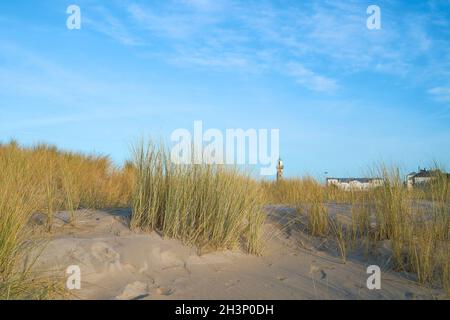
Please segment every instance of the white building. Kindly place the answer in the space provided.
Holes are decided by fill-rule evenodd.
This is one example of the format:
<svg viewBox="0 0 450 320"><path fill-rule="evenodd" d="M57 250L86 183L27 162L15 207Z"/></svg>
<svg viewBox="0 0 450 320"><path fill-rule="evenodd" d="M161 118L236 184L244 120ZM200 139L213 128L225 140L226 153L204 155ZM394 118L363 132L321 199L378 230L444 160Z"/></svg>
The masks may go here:
<svg viewBox="0 0 450 320"><path fill-rule="evenodd" d="M372 189L376 187L382 186L384 181L382 178L327 178L327 186L335 186L340 189L345 191L356 190L367 190Z"/></svg>
<svg viewBox="0 0 450 320"><path fill-rule="evenodd" d="M441 174L445 174L439 170L432 170L421 169L419 168L419 173L413 172L407 175L406 183L408 189L412 189L416 187L424 186L430 182ZM450 180L450 174L446 174L447 176Z"/></svg>

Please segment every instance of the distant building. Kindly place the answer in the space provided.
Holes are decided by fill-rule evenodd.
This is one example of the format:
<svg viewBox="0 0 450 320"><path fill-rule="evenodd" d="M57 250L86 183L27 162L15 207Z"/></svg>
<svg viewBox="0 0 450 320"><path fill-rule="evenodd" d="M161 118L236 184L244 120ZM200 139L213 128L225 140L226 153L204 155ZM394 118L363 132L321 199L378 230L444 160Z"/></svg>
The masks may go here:
<svg viewBox="0 0 450 320"><path fill-rule="evenodd" d="M412 189L416 187L419 187L424 186L431 182L434 179L440 174L445 174L449 180L450 178L450 174L446 173L444 173L438 170L434 170L420 169L420 167L419 166L419 171L418 173L414 172L412 172L407 175L406 184L408 189Z"/></svg>
<svg viewBox="0 0 450 320"><path fill-rule="evenodd" d="M384 181L382 178L327 178L326 182L328 186L335 186L340 189L345 191L356 190L367 190L372 189L376 187L382 186Z"/></svg>
<svg viewBox="0 0 450 320"><path fill-rule="evenodd" d="M283 175L284 167L283 160L282 162L281 157L278 161L277 168L277 175L276 177L277 181L281 180Z"/></svg>

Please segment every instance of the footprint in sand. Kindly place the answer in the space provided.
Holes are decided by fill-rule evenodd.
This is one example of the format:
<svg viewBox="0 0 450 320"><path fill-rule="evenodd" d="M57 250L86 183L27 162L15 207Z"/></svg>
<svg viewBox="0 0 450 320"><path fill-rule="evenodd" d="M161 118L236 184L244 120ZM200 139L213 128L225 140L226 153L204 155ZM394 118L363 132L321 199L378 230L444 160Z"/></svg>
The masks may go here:
<svg viewBox="0 0 450 320"><path fill-rule="evenodd" d="M139 300L149 296L150 295L147 284L139 281L138 281L131 283L127 284L122 293L116 297L116 299L121 300Z"/></svg>
<svg viewBox="0 0 450 320"><path fill-rule="evenodd" d="M172 252L170 251L164 251L160 253L161 265L162 270L174 268L183 267L185 266L185 262L178 256Z"/></svg>
<svg viewBox="0 0 450 320"><path fill-rule="evenodd" d="M170 288L162 287L158 287L156 290L156 294L165 296L169 296L173 294L174 292L174 290Z"/></svg>
<svg viewBox="0 0 450 320"><path fill-rule="evenodd" d="M122 266L120 260L120 254L115 251L112 247L105 243L101 242L95 242L91 247L91 253L94 258L107 269L110 271L117 270L122 271Z"/></svg>
<svg viewBox="0 0 450 320"><path fill-rule="evenodd" d="M277 278L277 280L281 281L281 282L286 280L288 278L280 275L278 275Z"/></svg>
<svg viewBox="0 0 450 320"><path fill-rule="evenodd" d="M310 272L309 272L311 275L316 273L319 272L320 272L321 280L325 280L327 276L326 272L321 268L315 265L311 265L310 268Z"/></svg>
<svg viewBox="0 0 450 320"><path fill-rule="evenodd" d="M238 279L236 280L230 280L225 283L225 285L227 288L228 289L233 287L239 284L240 282L240 280Z"/></svg>

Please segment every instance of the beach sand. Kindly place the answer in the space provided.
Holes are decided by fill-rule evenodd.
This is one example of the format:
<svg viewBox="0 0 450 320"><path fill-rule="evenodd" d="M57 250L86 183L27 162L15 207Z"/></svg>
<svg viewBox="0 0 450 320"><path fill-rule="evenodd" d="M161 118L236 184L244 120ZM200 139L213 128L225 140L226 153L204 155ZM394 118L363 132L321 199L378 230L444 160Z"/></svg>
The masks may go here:
<svg viewBox="0 0 450 320"><path fill-rule="evenodd" d="M441 296L442 292L417 285L408 275L390 270L388 253L366 259L362 251L350 254L345 264L327 239L313 238L305 233L300 223L291 223L294 213L288 208L280 206L267 207L268 217L265 227L265 248L261 257L246 254L240 249L199 254L195 247L184 245L181 241L164 238L155 232L149 234L132 232L129 228L130 211L125 209L111 210L80 210L75 213L76 221L71 223L67 212L58 212L51 234L42 239L40 248L33 251L28 260L39 256L33 267L34 272L49 275L65 283L68 276L65 271L69 265L78 265L81 270L81 290L69 290L71 299L282 299L429 299ZM378 264L382 270L380 290L369 290L365 284L369 275L365 272L369 264ZM42 228L38 220L33 222L35 228Z"/></svg>

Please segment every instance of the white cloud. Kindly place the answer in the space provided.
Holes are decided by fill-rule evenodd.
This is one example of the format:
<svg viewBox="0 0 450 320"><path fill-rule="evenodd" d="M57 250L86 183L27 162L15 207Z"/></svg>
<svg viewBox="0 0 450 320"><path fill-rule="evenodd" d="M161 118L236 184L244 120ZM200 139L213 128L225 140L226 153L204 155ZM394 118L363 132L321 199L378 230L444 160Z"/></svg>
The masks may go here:
<svg viewBox="0 0 450 320"><path fill-rule="evenodd" d="M321 74L316 70L326 70L327 74L346 75L361 72L370 72L393 75L411 81L426 81L442 75L442 66L450 65L450 54L440 53L441 59L430 59L438 48L448 48L449 42L440 38L439 46L429 30L431 12L408 12L400 16L394 5L382 4L382 30L370 31L366 26L366 4L356 1L337 2L333 1L309 2L296 2L290 5L279 6L269 1L259 1L246 3L216 0L174 0L155 4L139 4L127 1L122 8L128 13L117 19L107 12L103 19L94 23L97 30L127 45L145 44L152 49L152 55L179 65L209 67L217 70L235 68L241 71L253 72L259 68L261 72L275 72L292 76L300 84L313 91L330 92L338 89L337 81ZM284 70L285 61L291 61L302 66ZM262 56L261 52L271 51L269 55Z"/></svg>
<svg viewBox="0 0 450 320"><path fill-rule="evenodd" d="M90 11L91 16L83 16L82 23L88 28L92 28L98 32L102 33L115 40L122 44L127 45L134 46L142 44L142 40L139 39L135 34L130 31L122 21L111 14L110 11L103 7L95 7L95 10Z"/></svg>
<svg viewBox="0 0 450 320"><path fill-rule="evenodd" d="M322 92L334 92L338 87L336 81L332 79L318 74L306 68L302 65L298 63L288 63L286 72L290 75L293 76L299 84L313 91Z"/></svg>
<svg viewBox="0 0 450 320"><path fill-rule="evenodd" d="M214 56L208 53L197 52L193 52L191 55L187 54L183 54L175 56L169 61L180 64L184 64L196 65L202 67L209 67L221 69L240 68L245 69L249 67L250 62L245 56L238 54L237 55L231 54L225 54Z"/></svg>
<svg viewBox="0 0 450 320"><path fill-rule="evenodd" d="M198 10L202 10L206 11L217 10L221 8L222 6L222 1L218 0L179 0L180 2L181 3L194 8Z"/></svg>
<svg viewBox="0 0 450 320"><path fill-rule="evenodd" d="M435 87L428 90L428 93L432 95L437 101L446 103L449 102L450 102L450 86L437 86L439 87Z"/></svg>
<svg viewBox="0 0 450 320"><path fill-rule="evenodd" d="M62 107L75 107L81 109L86 109L95 101L102 104L111 106L123 104L128 101L130 104L139 102L137 97L142 97L142 92L149 92L148 85L123 81L118 78L113 79L110 75L101 74L92 70L77 70L68 65L57 63L38 53L31 52L24 48L13 44L0 44L0 60L5 59L9 64L0 67L0 97L6 97L13 94L22 97L29 97L37 100L57 102ZM4 101L0 100L0 107L5 106Z"/></svg>
<svg viewBox="0 0 450 320"><path fill-rule="evenodd" d="M172 40L172 41L181 40L192 40L193 37L199 34L204 34L212 26L216 25L220 19L206 12L171 10L159 10L135 4L130 4L127 9L134 23L136 23L145 31L150 32L150 36L155 36Z"/></svg>

